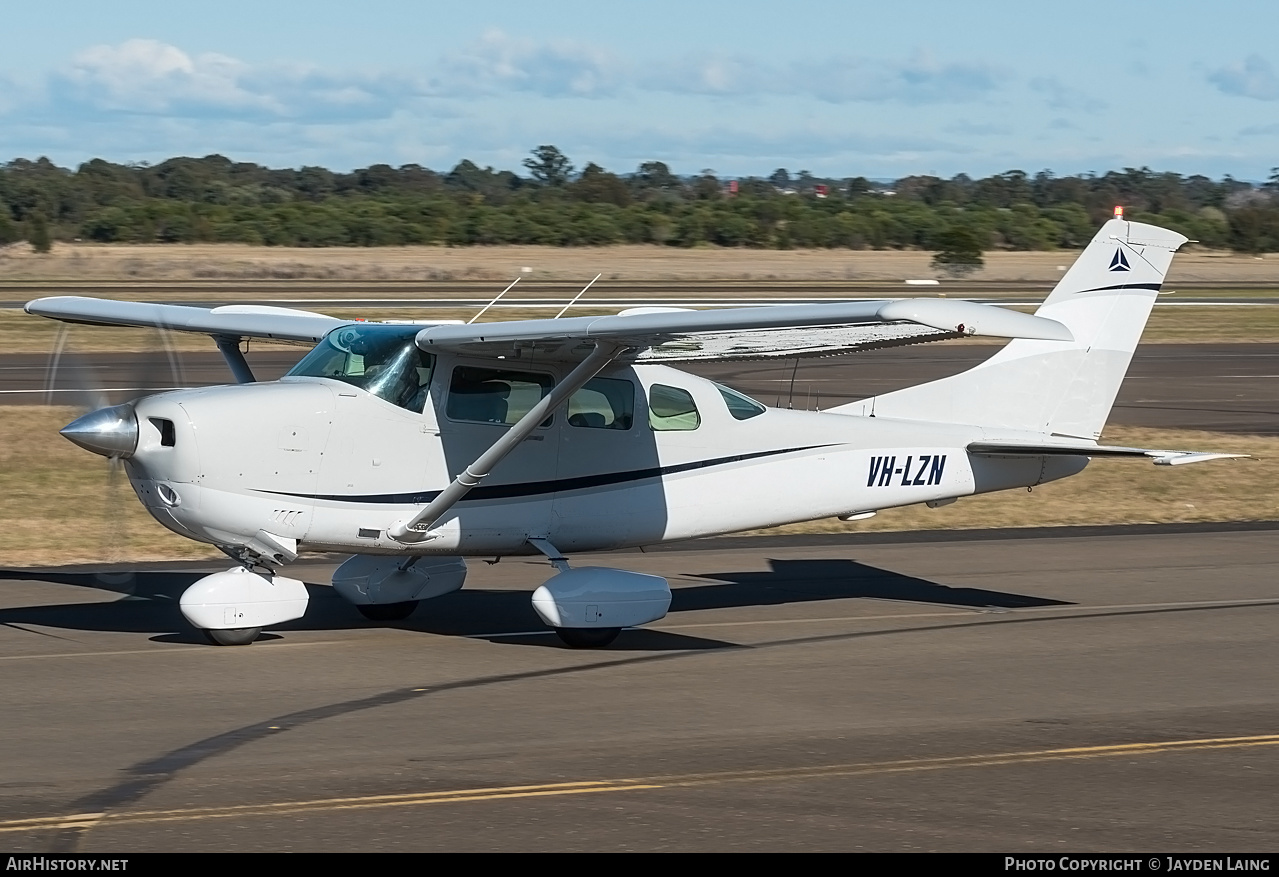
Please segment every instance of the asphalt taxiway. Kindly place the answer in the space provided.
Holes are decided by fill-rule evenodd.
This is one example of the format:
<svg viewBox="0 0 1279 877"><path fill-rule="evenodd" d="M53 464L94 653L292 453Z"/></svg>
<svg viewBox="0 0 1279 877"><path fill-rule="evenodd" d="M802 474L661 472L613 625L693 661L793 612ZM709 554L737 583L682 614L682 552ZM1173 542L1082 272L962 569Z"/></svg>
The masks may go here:
<svg viewBox="0 0 1279 877"><path fill-rule="evenodd" d="M181 619L175 597L206 568L179 564L120 570L4 571L0 578L0 847L14 851L277 850L725 850L1272 851L1279 846L1273 803L1279 795L1279 523L711 540L579 560L665 575L676 591L670 616L599 651L570 651L536 621L528 595L552 570L534 559L473 562L465 590L424 604L410 620L387 625L367 622L324 586L336 558L311 559L293 568L313 587L309 614L246 647L207 647Z"/></svg>

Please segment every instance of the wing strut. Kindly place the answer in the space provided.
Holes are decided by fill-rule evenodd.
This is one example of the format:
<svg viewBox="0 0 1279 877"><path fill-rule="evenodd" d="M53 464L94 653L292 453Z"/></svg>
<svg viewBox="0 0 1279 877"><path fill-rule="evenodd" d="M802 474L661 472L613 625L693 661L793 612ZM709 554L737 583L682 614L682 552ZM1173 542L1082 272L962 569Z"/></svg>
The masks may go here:
<svg viewBox="0 0 1279 877"><path fill-rule="evenodd" d="M244 355L239 346L243 338L236 336L219 334L212 337L237 382L241 384L256 382L256 379Z"/></svg>
<svg viewBox="0 0 1279 877"><path fill-rule="evenodd" d="M433 525L485 477L510 453L558 406L600 372L626 348L620 345L601 341L596 343L591 353L497 441L448 485L441 493L412 518L395 522L388 530L388 536L402 543L417 543L431 538L426 531Z"/></svg>

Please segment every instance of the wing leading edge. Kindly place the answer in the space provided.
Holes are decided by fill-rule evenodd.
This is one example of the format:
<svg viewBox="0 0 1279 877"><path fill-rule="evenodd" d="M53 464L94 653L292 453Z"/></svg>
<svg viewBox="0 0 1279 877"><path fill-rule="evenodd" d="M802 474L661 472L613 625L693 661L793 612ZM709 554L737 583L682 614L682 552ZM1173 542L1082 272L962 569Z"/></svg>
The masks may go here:
<svg viewBox="0 0 1279 877"><path fill-rule="evenodd" d="M1011 338L1070 341L1072 333L1057 321L969 301L933 299L893 300L699 310L651 308L616 315L485 323L427 325L417 334L417 345L426 351L518 359L527 351L541 358L580 362L600 342L618 345L631 351L618 359L633 361L674 362L830 355L837 353L977 335ZM30 301L25 312L67 322L106 326L147 327L199 333L225 339L254 338L314 344L332 330L352 321L300 310L254 305L234 305L211 308L63 296Z"/></svg>
<svg viewBox="0 0 1279 877"><path fill-rule="evenodd" d="M27 313L67 322L93 325L165 329L228 337L268 339L282 341L318 343L330 330L352 322L316 313L286 308L254 305L235 305L207 308L102 299L74 296L59 296L30 301L24 308Z"/></svg>

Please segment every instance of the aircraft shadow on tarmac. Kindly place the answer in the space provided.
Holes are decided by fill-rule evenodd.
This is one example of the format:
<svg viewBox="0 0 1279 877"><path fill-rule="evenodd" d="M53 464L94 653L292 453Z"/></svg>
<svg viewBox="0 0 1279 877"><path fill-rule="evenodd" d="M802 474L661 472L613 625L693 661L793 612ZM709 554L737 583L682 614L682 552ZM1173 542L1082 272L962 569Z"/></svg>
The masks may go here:
<svg viewBox="0 0 1279 877"><path fill-rule="evenodd" d="M671 613L863 598L975 609L1010 609L1069 604L1059 600L973 588L955 588L846 559L769 560L771 570L697 574L708 583L674 587ZM0 609L0 624L71 630L149 633L156 642L203 643L203 637L182 618L177 604L182 593L205 572L157 571L110 573L0 570L0 580L25 580L84 587L123 595L110 602L70 603ZM527 591L466 589L425 602L407 620L389 623L369 622L327 586L307 584L311 599L305 618L273 627L259 639L264 642L279 638L279 632L354 629L383 626L438 635L474 637L501 644L557 647L561 644L533 612ZM733 643L652 629L626 630L610 649L624 651L661 651L733 647Z"/></svg>

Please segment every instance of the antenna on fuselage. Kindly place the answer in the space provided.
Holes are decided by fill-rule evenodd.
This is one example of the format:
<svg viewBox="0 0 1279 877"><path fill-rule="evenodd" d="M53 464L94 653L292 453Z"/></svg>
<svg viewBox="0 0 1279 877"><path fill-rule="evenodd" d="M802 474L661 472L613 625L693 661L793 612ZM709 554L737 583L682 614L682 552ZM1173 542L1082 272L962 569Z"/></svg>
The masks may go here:
<svg viewBox="0 0 1279 877"><path fill-rule="evenodd" d="M793 409L793 402L795 381L799 363L799 358L797 355L790 380L788 396L788 409Z"/></svg>
<svg viewBox="0 0 1279 877"><path fill-rule="evenodd" d="M572 307L598 279L602 276L602 272L595 276L561 311L557 313L553 319L558 319Z"/></svg>
<svg viewBox="0 0 1279 877"><path fill-rule="evenodd" d="M521 279L517 276L508 287L503 290L487 304L475 315L466 323L473 323L489 309L511 289Z"/></svg>

